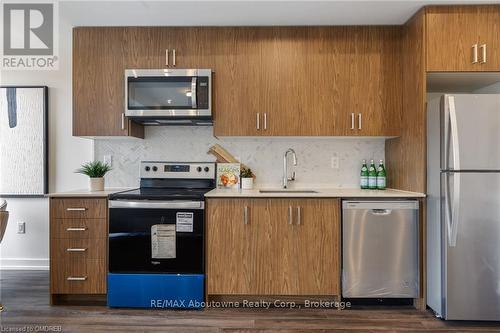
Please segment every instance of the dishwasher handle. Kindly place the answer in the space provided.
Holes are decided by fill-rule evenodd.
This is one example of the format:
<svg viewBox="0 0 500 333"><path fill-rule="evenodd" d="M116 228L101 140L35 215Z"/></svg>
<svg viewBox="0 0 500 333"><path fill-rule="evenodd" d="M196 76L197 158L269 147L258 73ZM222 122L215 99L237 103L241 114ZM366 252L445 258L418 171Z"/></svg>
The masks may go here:
<svg viewBox="0 0 500 333"><path fill-rule="evenodd" d="M373 209L370 211L372 215L381 216L386 216L391 215L392 211L391 209Z"/></svg>

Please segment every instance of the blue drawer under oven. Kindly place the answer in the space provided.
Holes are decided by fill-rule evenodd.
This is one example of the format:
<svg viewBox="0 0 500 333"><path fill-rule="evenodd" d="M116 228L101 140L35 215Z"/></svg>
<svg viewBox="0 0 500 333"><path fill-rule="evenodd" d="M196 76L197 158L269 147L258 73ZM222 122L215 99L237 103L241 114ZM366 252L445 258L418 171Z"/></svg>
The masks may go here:
<svg viewBox="0 0 500 333"><path fill-rule="evenodd" d="M204 299L204 274L120 274L108 273L108 283L107 302L109 307L150 308L187 308L196 309L202 307Z"/></svg>

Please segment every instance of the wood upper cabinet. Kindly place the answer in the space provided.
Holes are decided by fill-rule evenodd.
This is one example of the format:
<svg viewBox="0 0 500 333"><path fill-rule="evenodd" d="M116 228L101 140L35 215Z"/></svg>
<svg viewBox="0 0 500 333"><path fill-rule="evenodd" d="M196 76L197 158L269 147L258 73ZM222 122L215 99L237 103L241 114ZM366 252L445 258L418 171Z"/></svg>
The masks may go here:
<svg viewBox="0 0 500 333"><path fill-rule="evenodd" d="M264 111L261 107L261 100L266 92L262 82L262 68L261 47L258 28L223 28L218 31L215 42L215 71L213 79L213 96L214 132L215 136L256 136L265 131L264 120Z"/></svg>
<svg viewBox="0 0 500 333"><path fill-rule="evenodd" d="M347 92L343 92L339 99L345 99L341 111L341 128L345 131L340 135L353 136L400 136L400 127L402 107L401 86L402 79L401 64L401 30L394 27L347 27L342 38L348 38L344 43L347 58L343 67L344 75L340 84L345 84L349 87Z"/></svg>
<svg viewBox="0 0 500 333"><path fill-rule="evenodd" d="M426 27L427 71L500 71L500 5L490 5L488 6L434 6L426 8Z"/></svg>
<svg viewBox="0 0 500 333"><path fill-rule="evenodd" d="M73 37L73 135L78 136L144 136L143 127L124 118L124 70L135 68L153 69L164 68L210 68L214 70L213 93L214 135L222 136L394 136L399 134L399 121L401 110L401 84L399 29L392 27L253 27L221 28L109 27L74 28Z"/></svg>
<svg viewBox="0 0 500 333"><path fill-rule="evenodd" d="M276 27L272 28L238 28L223 32L218 40L218 59L216 63L215 104L216 116L214 132L216 136L253 136L257 135L272 136L342 136L346 135L383 136L399 135L399 117L401 110L400 32L397 28L385 27Z"/></svg>
<svg viewBox="0 0 500 333"><path fill-rule="evenodd" d="M216 295L339 295L340 268L339 263L340 250L339 227L340 218L338 199L303 199L299 200L281 199L258 199L209 199L207 205L207 294Z"/></svg>
<svg viewBox="0 0 500 333"><path fill-rule="evenodd" d="M480 43L479 48L479 58L483 59L483 63L481 63L481 70L486 71L500 71L500 5L492 5L488 6L481 6L478 8L480 21L479 28L479 41ZM486 56L484 60L484 56Z"/></svg>
<svg viewBox="0 0 500 333"><path fill-rule="evenodd" d="M127 136L144 137L143 127L127 120L124 114L125 110L124 103L124 78L126 41L124 28L101 28L79 27L73 29L73 135L86 137L105 136Z"/></svg>

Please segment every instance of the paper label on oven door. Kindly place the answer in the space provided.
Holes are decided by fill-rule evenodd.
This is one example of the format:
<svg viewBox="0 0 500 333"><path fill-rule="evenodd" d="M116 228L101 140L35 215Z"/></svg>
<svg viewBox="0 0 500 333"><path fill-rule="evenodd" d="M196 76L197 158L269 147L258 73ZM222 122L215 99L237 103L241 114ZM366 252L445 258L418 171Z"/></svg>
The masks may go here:
<svg viewBox="0 0 500 333"><path fill-rule="evenodd" d="M185 212L177 212L176 215L176 231L179 232L193 232L193 213Z"/></svg>
<svg viewBox="0 0 500 333"><path fill-rule="evenodd" d="M151 236L152 258L155 259L165 259L176 258L176 236L175 225L171 224L160 224L158 225L153 225L151 228Z"/></svg>

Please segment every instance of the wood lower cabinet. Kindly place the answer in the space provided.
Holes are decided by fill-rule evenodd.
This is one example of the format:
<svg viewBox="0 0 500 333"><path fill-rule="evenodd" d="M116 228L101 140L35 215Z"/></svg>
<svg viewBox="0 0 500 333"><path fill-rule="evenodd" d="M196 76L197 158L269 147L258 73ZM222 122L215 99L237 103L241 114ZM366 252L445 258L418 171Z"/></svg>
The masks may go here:
<svg viewBox="0 0 500 333"><path fill-rule="evenodd" d="M450 72L459 71L463 72L500 71L500 5L473 6L434 6L426 8L425 16L426 24L426 47L427 53L426 60L428 72Z"/></svg>
<svg viewBox="0 0 500 333"><path fill-rule="evenodd" d="M340 274L339 201L335 199L303 199L299 200L281 199L209 199L207 203L207 261L206 265L207 279L207 295L286 295L290 296L313 295L335 296L340 294L339 285Z"/></svg>
<svg viewBox="0 0 500 333"><path fill-rule="evenodd" d="M50 286L51 302L56 303L60 296L77 295L101 295L106 294L107 248L107 199L103 198L50 198Z"/></svg>

